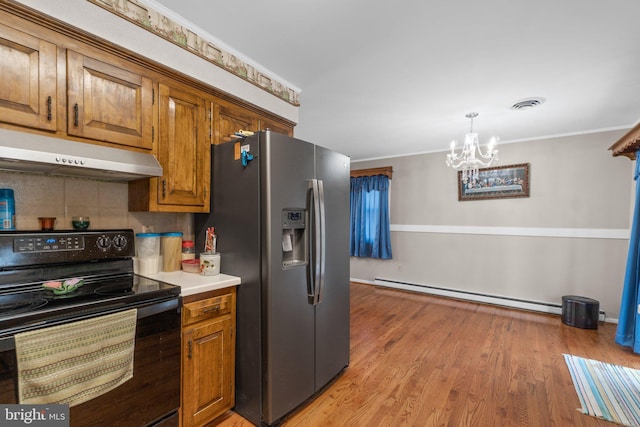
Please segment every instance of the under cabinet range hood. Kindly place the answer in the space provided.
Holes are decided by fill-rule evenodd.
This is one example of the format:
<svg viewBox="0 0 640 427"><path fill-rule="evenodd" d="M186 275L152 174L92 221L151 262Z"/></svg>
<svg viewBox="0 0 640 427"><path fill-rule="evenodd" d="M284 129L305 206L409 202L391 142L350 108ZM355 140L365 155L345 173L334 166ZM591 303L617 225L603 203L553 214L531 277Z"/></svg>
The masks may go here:
<svg viewBox="0 0 640 427"><path fill-rule="evenodd" d="M144 153L66 140L54 137L45 136L4 129L0 129L0 170L29 172L102 179L112 181L130 181L147 177L162 176L162 168L154 155Z"/></svg>

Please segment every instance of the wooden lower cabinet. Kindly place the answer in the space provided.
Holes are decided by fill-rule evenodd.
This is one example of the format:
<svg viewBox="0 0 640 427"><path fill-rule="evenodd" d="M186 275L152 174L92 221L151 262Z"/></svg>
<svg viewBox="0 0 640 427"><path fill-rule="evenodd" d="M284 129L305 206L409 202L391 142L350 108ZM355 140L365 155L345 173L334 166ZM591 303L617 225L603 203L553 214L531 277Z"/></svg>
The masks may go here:
<svg viewBox="0 0 640 427"><path fill-rule="evenodd" d="M181 423L183 427L202 426L210 422L234 406L235 402L235 385L234 381L235 361L235 338L236 288L232 287L206 293L202 299L195 299L197 295L187 297L183 300L182 329L182 372L181 395Z"/></svg>

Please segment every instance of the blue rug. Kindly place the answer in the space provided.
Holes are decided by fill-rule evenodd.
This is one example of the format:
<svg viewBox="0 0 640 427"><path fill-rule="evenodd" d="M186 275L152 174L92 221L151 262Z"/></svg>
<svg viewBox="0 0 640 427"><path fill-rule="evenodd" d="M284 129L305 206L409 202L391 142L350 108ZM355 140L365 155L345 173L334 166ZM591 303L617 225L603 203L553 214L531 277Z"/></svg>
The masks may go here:
<svg viewBox="0 0 640 427"><path fill-rule="evenodd" d="M564 354L565 360L572 377L574 385L582 406L581 412L589 415L627 426L640 426L640 370L628 368L597 361Z"/></svg>

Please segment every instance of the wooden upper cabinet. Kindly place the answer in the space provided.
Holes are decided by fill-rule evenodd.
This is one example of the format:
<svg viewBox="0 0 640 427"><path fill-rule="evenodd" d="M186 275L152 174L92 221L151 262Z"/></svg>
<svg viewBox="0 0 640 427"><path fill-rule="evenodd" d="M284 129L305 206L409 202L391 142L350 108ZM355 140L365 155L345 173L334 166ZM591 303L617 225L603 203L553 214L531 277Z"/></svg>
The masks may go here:
<svg viewBox="0 0 640 427"><path fill-rule="evenodd" d="M211 125L210 114L211 104L202 94L159 84L158 150L158 159L163 168L163 177L158 180L158 205L179 205L191 207L190 212L208 212L210 196L210 131Z"/></svg>
<svg viewBox="0 0 640 427"><path fill-rule="evenodd" d="M0 24L0 121L13 124L46 130L55 131L57 126L56 103L57 45L4 25Z"/></svg>
<svg viewBox="0 0 640 427"><path fill-rule="evenodd" d="M271 129L271 131L287 135L293 137L293 127L284 125L275 121L263 118L260 118L259 125L259 130Z"/></svg>
<svg viewBox="0 0 640 427"><path fill-rule="evenodd" d="M233 140L232 135L239 130L259 131L259 120L257 116L246 109L221 101L215 103L214 108L214 132L213 143L218 144Z"/></svg>
<svg viewBox="0 0 640 427"><path fill-rule="evenodd" d="M153 83L151 79L140 74L117 67L70 50L67 53L68 117L67 133L71 135L149 150L153 148L152 136L153 116Z"/></svg>
<svg viewBox="0 0 640 427"><path fill-rule="evenodd" d="M286 135L293 136L293 126L289 126L267 118L262 116L255 112L241 106L232 104L222 100L216 100L214 107L214 134L213 143L216 144L237 140L232 136L239 130L260 131L268 128L275 132L281 133Z"/></svg>
<svg viewBox="0 0 640 427"><path fill-rule="evenodd" d="M21 128L35 134L53 134L57 137L85 143L117 146L121 148L155 155L163 168L163 176L129 181L129 211L178 212L209 212L211 192L210 163L211 144L239 140L231 136L239 130L257 131L266 128L292 136L293 124L284 119L204 83L114 44L12 1L7 6L0 0L0 128Z"/></svg>

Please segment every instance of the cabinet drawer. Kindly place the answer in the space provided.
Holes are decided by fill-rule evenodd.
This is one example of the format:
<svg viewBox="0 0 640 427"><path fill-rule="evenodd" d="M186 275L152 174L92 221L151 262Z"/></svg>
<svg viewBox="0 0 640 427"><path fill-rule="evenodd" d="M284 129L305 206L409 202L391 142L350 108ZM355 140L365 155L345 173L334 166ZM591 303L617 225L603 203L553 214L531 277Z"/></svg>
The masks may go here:
<svg viewBox="0 0 640 427"><path fill-rule="evenodd" d="M225 294L222 295L190 303L184 305L183 310L183 325L187 325L206 319L215 317L221 315L230 313L232 308L232 294Z"/></svg>

